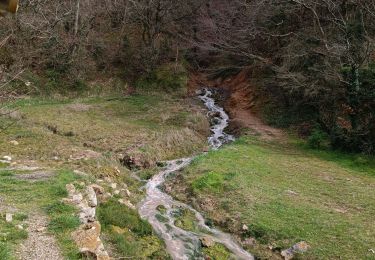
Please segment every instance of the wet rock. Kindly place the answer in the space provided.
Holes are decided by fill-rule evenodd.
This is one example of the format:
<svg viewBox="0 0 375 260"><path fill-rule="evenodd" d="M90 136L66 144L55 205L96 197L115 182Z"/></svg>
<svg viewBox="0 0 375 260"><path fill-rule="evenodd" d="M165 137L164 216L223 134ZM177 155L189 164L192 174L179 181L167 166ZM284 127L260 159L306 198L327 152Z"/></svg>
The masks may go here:
<svg viewBox="0 0 375 260"><path fill-rule="evenodd" d="M200 238L201 243L203 247L207 247L208 248L214 246L215 244L214 240L212 238L205 236L207 237L204 237Z"/></svg>
<svg viewBox="0 0 375 260"><path fill-rule="evenodd" d="M298 253L304 253L311 247L304 241L302 241L294 245L290 248L282 251L281 254L284 258L285 260L289 260L293 259L295 254Z"/></svg>
<svg viewBox="0 0 375 260"><path fill-rule="evenodd" d="M9 223L13 221L13 214L9 213L6 213L6 217L5 218L6 222L8 222Z"/></svg>

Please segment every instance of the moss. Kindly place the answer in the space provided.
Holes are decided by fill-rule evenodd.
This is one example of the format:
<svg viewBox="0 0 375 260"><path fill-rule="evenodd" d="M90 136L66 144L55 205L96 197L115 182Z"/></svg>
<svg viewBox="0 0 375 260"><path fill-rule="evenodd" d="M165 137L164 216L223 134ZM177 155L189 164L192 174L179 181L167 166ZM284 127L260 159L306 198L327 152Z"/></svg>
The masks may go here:
<svg viewBox="0 0 375 260"><path fill-rule="evenodd" d="M198 229L197 224L197 220L194 213L187 209L180 209L176 211L175 212L175 218L176 216L175 222L174 224L178 227L179 227L185 230L192 231L197 231Z"/></svg>
<svg viewBox="0 0 375 260"><path fill-rule="evenodd" d="M203 254L210 259L214 260L231 259L232 255L231 254L223 245L219 244L215 244L214 246L207 248L203 248Z"/></svg>

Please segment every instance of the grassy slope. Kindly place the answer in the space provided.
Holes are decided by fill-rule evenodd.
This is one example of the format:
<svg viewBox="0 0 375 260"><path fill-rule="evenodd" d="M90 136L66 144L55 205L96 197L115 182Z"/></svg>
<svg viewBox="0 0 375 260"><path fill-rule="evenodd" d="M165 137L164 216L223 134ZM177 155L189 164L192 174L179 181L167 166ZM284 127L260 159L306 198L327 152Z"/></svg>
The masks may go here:
<svg viewBox="0 0 375 260"><path fill-rule="evenodd" d="M105 97L64 99L58 100L35 98L20 100L15 105L17 109L10 119L0 119L11 126L0 132L0 157L10 155L18 165L31 164L50 167L58 170L60 174L50 181L31 184L24 181L16 181L12 176L18 172L0 171L0 198L23 214L29 215L34 210L44 210L51 218L50 230L56 234L67 259L75 259L77 252L70 239L70 233L77 223L72 217L72 209L59 203L60 199L66 196L65 185L78 178L70 170L79 169L94 177L103 177L108 176L126 182L133 194L132 202L136 203L143 196L138 189L140 184L130 177L129 171L118 163L116 155L133 146L138 146L140 151L154 160L162 160L184 156L200 151L205 145L205 135L208 128L205 117L199 109L181 98L159 93L144 93L127 97ZM127 238L132 237L132 248L141 248L146 254L165 254L163 246L157 238L150 234L146 238L130 231ZM11 249L23 239L25 234L21 234L13 239L0 237L0 259L8 258ZM104 231L114 243L113 249L121 255L121 251L125 246L119 235L112 231L111 225L104 225ZM70 160L70 157L89 149L102 154L98 159ZM16 221L11 226L0 220L0 230L10 229L17 235ZM19 145L11 144L11 140L17 140ZM145 239L153 242L145 246ZM57 130L55 134L51 129ZM62 171L58 169L70 169Z"/></svg>
<svg viewBox="0 0 375 260"><path fill-rule="evenodd" d="M206 211L207 216L223 226L223 227L244 237L256 237L258 246L247 248L257 255L267 258L277 257L267 247L272 244L274 248L286 248L304 239L313 247L304 257L308 258L329 259L368 259L375 257L369 250L375 246L375 202L375 165L373 160L358 156L357 157L326 152L310 151L294 144L265 143L250 137L244 137L219 151L211 152L206 156L199 157L183 174L184 178L179 184L192 193L194 197L199 199L196 205ZM240 232L243 223L249 225L249 232ZM183 200L192 200L178 193L174 195Z"/></svg>

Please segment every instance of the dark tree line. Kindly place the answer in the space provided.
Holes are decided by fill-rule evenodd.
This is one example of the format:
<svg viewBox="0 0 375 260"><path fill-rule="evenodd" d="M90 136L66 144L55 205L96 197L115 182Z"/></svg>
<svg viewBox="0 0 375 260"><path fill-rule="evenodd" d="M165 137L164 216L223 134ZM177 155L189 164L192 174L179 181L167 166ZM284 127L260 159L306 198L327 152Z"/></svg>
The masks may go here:
<svg viewBox="0 0 375 260"><path fill-rule="evenodd" d="M6 82L18 71L26 70L41 74L45 73L67 75L69 80L85 79L100 72L122 71L125 78L132 80L142 74L150 73L162 64L187 60L195 69L224 67L231 68L232 73L248 67L254 71L250 78L270 100L280 115L284 115L285 125L308 123L314 128L327 133L333 146L347 150L371 153L375 152L375 54L374 50L375 28L375 3L371 0L265 0L261 1L249 0L120 0L116 1L82 0L59 1L55 0L26 0L21 2L20 13L15 17L1 20L0 39L6 39L7 44L0 48L1 81Z"/></svg>

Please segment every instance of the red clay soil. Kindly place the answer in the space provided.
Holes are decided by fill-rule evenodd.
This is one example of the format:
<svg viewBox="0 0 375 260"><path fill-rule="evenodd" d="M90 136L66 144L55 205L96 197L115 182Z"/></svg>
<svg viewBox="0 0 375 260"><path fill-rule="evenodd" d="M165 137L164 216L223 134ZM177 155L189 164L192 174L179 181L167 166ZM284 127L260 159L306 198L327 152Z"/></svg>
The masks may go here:
<svg viewBox="0 0 375 260"><path fill-rule="evenodd" d="M218 88L224 91L226 95L224 103L224 109L228 112L231 119L231 129L250 129L256 135L258 135L267 140L278 139L283 139L284 135L283 131L269 126L263 122L258 115L262 105L262 99L256 95L257 94L249 79L250 71L244 70L238 74L238 75L224 79L219 79L215 81L207 80L206 76L202 74L197 74L191 75L189 83L188 82L189 93L192 94L198 89L203 87Z"/></svg>

